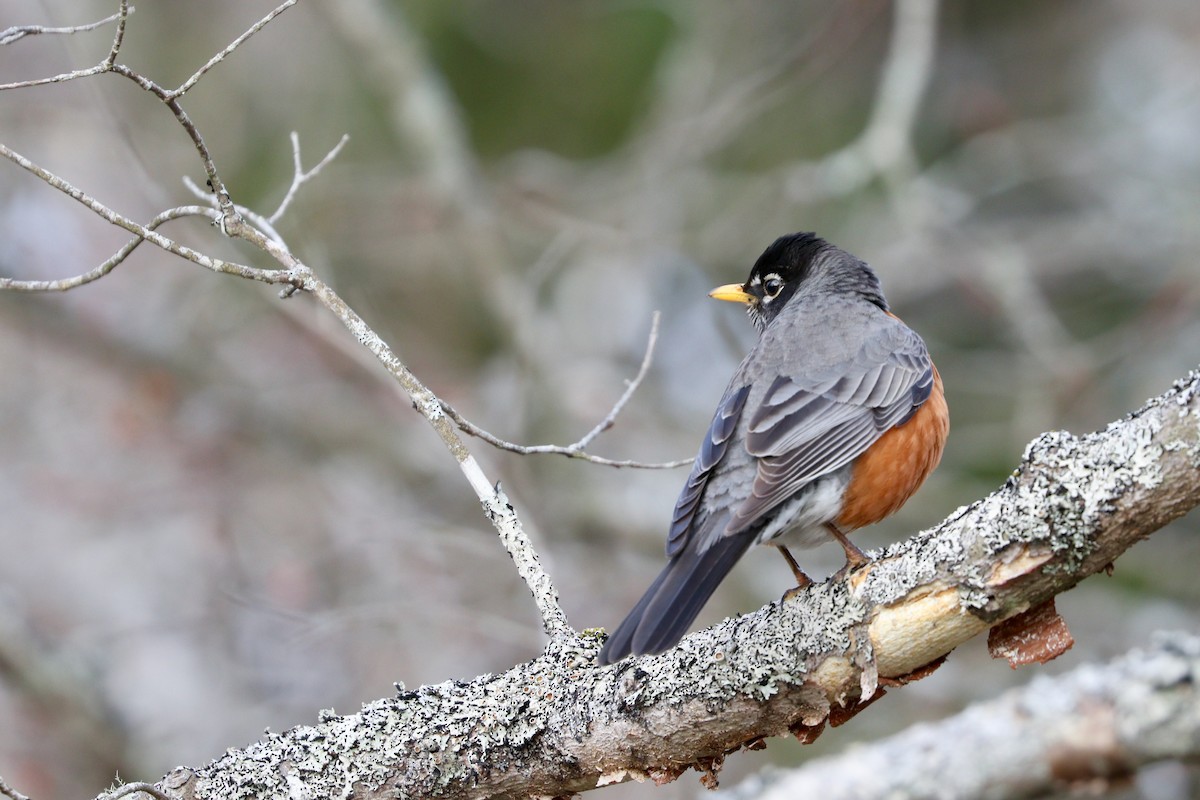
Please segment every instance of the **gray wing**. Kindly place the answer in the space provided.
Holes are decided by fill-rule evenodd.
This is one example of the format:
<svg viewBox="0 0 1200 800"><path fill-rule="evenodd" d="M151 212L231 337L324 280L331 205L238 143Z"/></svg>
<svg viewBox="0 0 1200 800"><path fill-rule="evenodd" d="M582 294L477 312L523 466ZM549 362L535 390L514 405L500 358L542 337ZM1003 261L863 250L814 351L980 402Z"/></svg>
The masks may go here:
<svg viewBox="0 0 1200 800"><path fill-rule="evenodd" d="M752 492L735 511L724 532L727 537L748 529L805 485L852 462L888 430L907 421L929 397L933 383L932 364L924 344L916 333L893 318L894 324L876 333L853 358L817 372L776 377L751 413L744 444L749 454L759 459Z"/></svg>
<svg viewBox="0 0 1200 800"><path fill-rule="evenodd" d="M718 407L686 483L677 502L666 545L666 552L669 558L680 552L689 539L698 507L712 472L725 455L732 435L742 414L750 385L730 385Z"/></svg>

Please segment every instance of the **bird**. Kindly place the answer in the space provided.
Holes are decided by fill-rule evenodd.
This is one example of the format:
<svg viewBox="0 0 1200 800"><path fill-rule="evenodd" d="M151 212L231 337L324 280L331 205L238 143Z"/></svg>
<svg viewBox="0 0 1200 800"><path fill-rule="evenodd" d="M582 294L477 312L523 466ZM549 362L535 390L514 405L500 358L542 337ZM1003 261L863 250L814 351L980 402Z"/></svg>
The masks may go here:
<svg viewBox="0 0 1200 800"><path fill-rule="evenodd" d="M759 337L725 389L676 504L666 540L667 564L598 653L598 664L612 664L630 655L665 653L680 641L718 585L754 543L778 547L797 581L797 590L812 583L787 548L815 546L832 538L846 551L842 575L870 561L846 534L877 522L898 510L917 490L940 461L949 430L949 416L941 378L921 337L891 312L876 274L866 262L807 231L778 237L756 260L745 283L723 285L709 292L712 298L744 304Z"/></svg>

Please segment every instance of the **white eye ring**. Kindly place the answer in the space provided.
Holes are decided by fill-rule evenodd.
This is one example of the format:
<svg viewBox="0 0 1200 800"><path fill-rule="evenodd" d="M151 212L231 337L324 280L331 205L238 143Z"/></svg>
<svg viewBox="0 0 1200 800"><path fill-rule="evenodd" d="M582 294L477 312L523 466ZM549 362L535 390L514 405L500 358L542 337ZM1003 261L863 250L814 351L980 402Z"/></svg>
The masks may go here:
<svg viewBox="0 0 1200 800"><path fill-rule="evenodd" d="M773 273L765 278L762 283L765 295L770 298L774 298L781 292L786 282L777 274Z"/></svg>

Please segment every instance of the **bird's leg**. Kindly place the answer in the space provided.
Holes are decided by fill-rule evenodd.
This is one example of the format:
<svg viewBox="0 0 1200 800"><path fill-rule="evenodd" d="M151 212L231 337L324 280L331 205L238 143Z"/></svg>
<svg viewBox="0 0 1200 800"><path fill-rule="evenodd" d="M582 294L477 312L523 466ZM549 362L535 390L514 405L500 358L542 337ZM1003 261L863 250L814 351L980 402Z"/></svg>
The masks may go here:
<svg viewBox="0 0 1200 800"><path fill-rule="evenodd" d="M812 584L812 580L801 568L789 551L783 545L776 545L778 550L790 567L798 585L784 593L784 600L789 599L800 591Z"/></svg>
<svg viewBox="0 0 1200 800"><path fill-rule="evenodd" d="M834 575L834 580L840 580L849 572L869 563L870 559L862 550L852 543L844 533L834 523L827 523L826 527L845 552L846 562L843 568Z"/></svg>

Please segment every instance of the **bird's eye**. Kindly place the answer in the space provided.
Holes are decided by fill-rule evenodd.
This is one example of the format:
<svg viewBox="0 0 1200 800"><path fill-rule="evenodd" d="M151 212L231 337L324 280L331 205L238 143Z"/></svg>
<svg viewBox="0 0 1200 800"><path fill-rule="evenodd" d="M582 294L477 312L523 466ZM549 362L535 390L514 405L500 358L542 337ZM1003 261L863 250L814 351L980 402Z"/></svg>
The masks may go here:
<svg viewBox="0 0 1200 800"><path fill-rule="evenodd" d="M784 280L774 273L763 280L763 289L766 296L772 298L778 295L784 286Z"/></svg>

